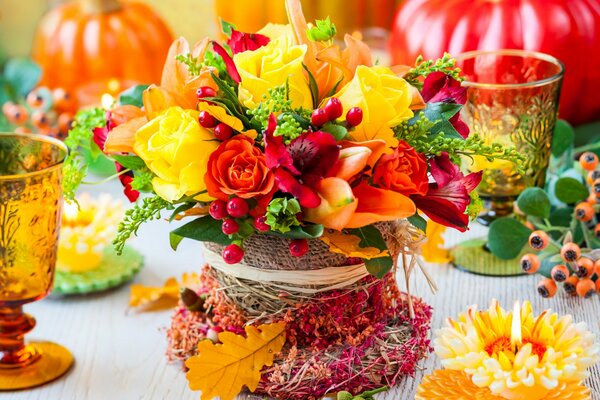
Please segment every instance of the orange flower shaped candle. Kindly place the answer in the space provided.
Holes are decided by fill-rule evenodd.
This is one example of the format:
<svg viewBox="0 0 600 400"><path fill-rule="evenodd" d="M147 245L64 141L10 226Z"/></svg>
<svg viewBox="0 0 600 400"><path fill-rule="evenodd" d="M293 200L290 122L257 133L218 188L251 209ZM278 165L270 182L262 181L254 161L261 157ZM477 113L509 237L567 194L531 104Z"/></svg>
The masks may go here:
<svg viewBox="0 0 600 400"><path fill-rule="evenodd" d="M458 320L449 319L446 326L436 333L434 343L435 352L440 357L445 368L467 376L473 385L489 393L491 398L499 398L513 400L538 400L545 399L558 390L576 390L589 375L587 369L599 360L600 346L595 343L595 338L584 323L573 324L571 316L561 317L547 310L534 318L530 302L525 302L522 308L516 305L512 313L501 308L497 301L493 301L488 311L478 311L473 306L464 314L460 314ZM433 378L425 380L418 393L427 393ZM441 379L456 380L456 375L438 374ZM564 392L564 398L568 398L568 392ZM424 399L433 397L419 397Z"/></svg>

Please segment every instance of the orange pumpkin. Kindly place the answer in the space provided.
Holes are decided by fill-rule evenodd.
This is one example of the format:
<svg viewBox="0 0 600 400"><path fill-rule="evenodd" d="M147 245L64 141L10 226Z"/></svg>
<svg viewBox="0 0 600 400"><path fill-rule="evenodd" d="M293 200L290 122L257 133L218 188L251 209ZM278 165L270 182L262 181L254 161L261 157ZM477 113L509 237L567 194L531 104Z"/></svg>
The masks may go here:
<svg viewBox="0 0 600 400"><path fill-rule="evenodd" d="M53 87L61 87L71 91L84 84L92 82L115 80L148 83L160 81L163 64L173 37L168 27L158 15L148 6L140 2L113 0L76 0L53 9L44 16L37 30L33 50L33 58L43 69L42 85Z"/></svg>

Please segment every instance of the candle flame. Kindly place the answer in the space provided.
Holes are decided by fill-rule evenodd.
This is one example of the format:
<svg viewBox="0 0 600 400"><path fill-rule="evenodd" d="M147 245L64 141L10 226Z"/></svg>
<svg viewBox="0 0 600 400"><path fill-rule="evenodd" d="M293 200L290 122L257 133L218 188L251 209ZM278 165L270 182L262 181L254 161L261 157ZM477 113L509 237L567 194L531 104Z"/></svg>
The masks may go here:
<svg viewBox="0 0 600 400"><path fill-rule="evenodd" d="M511 336L511 343L517 352L519 346L522 344L522 336L521 313L521 309L520 304L517 300L514 305L512 317Z"/></svg>
<svg viewBox="0 0 600 400"><path fill-rule="evenodd" d="M101 96L101 103L102 107L106 110L109 110L113 105L114 101L114 97L108 93L106 93Z"/></svg>

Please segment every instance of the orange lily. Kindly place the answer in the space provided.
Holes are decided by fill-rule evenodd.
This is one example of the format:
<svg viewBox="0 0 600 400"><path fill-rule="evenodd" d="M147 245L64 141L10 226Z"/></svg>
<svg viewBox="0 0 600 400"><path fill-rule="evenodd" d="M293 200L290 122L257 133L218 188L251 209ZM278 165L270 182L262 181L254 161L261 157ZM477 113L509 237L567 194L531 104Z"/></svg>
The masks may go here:
<svg viewBox="0 0 600 400"><path fill-rule="evenodd" d="M342 51L338 45L321 42L317 42L309 40L306 33L308 26L303 14L300 0L286 0L286 9L289 21L293 29L297 44L304 44L308 47L304 60L304 64L316 80L319 91L319 102L327 96L337 84L338 90L351 80L358 65L372 66L372 58L369 47L357 37L347 34L343 37L346 46Z"/></svg>

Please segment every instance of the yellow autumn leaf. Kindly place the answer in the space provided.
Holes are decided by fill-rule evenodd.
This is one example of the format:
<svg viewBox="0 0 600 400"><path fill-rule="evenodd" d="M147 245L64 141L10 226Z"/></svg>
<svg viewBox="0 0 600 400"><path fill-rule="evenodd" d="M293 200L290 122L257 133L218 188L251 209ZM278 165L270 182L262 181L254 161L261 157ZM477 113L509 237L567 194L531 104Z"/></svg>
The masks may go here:
<svg viewBox="0 0 600 400"><path fill-rule="evenodd" d="M244 385L254 393L261 378L261 371L263 367L272 365L274 355L280 352L285 342L285 323L261 324L258 328L251 326L245 326L246 337L229 332L223 332L218 335L221 344L215 344L209 340L204 340L198 344L198 355L190 358L184 363L189 370L186 375L191 390L202 390L201 400L208 400L218 397L222 400L233 400L235 396L241 392Z"/></svg>
<svg viewBox="0 0 600 400"><path fill-rule="evenodd" d="M425 261L433 263L447 263L451 261L450 253L447 249L443 247L444 243L444 239L442 236L446 229L446 227L431 220L427 220L426 234L427 238L426 242L422 246L422 254Z"/></svg>
<svg viewBox="0 0 600 400"><path fill-rule="evenodd" d="M185 287L198 287L199 279L198 275L194 273L190 274L184 273L179 284L175 277L168 278L162 287L151 287L138 284L131 285L130 290L130 299L129 303L130 307L137 308L142 311L157 311L172 308L177 305L179 298L180 288Z"/></svg>
<svg viewBox="0 0 600 400"><path fill-rule="evenodd" d="M389 255L388 250L381 251L380 249L373 247L360 247L359 244L361 240L359 237L334 230L326 230L320 239L329 246L331 252L342 254L348 257L357 257L365 259L370 259L374 258L385 257Z"/></svg>

